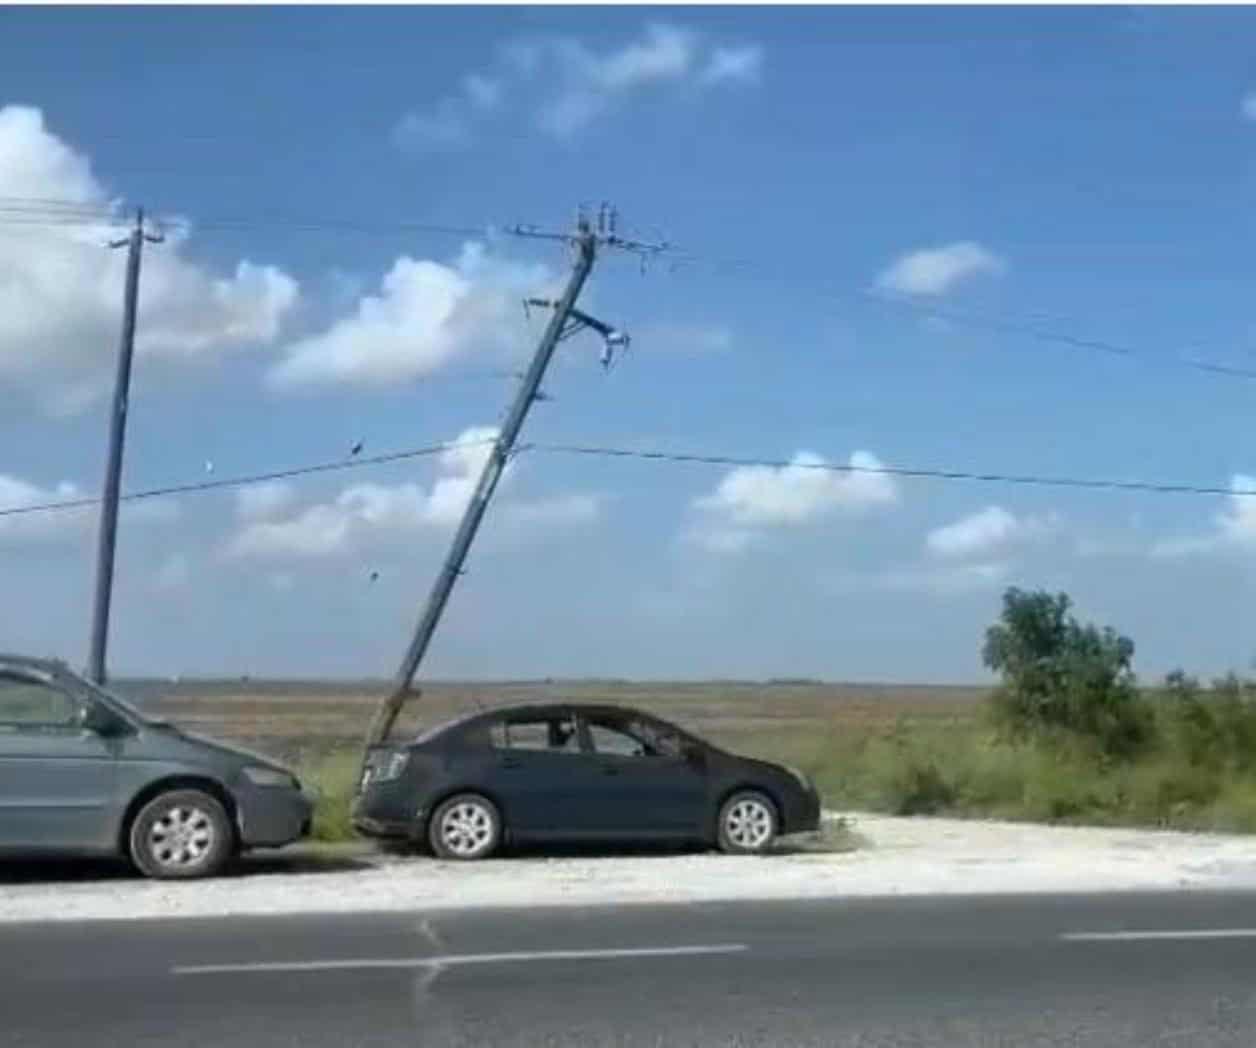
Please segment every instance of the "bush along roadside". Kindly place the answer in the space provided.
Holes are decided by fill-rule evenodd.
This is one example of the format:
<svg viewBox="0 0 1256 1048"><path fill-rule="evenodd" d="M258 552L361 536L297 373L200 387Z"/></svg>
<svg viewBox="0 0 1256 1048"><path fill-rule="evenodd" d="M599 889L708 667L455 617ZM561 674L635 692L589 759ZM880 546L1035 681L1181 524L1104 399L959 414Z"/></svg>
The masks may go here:
<svg viewBox="0 0 1256 1048"><path fill-rule="evenodd" d="M1206 686L1178 671L1157 688L1139 689L1132 668L1134 642L1111 629L1080 624L1071 614L1068 596L1010 590L1004 595L1001 619L987 631L982 658L1001 678L981 718L943 726L900 726L885 735L846 741L835 751L816 754L810 765L831 806L870 808L903 815L935 814L1256 833L1256 683L1230 676Z"/></svg>

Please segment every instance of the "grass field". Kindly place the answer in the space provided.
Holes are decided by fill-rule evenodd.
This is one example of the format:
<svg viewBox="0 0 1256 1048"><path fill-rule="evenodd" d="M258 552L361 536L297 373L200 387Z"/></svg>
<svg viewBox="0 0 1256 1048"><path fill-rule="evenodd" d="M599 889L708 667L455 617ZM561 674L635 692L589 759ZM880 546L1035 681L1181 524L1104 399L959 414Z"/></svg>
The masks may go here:
<svg viewBox="0 0 1256 1048"><path fill-rule="evenodd" d="M1131 761L1105 760L1086 747L1000 742L985 715L989 690L978 688L771 682L636 683L620 681L433 683L409 707L395 734L399 740L459 713L511 703L570 700L621 704L652 711L729 750L795 765L814 777L827 807L909 814L943 814L1053 822L1256 832L1256 685L1246 699L1209 697L1203 750L1193 753L1182 732L1196 722L1155 691L1144 693L1157 724L1156 743ZM284 682L189 682L175 684L136 683L125 689L144 705L192 730L231 739L293 764L320 795L314 835L328 841L349 837L348 812L364 733L385 685Z"/></svg>
<svg viewBox="0 0 1256 1048"><path fill-rule="evenodd" d="M814 776L828 804L864 804L887 807L877 801L878 780L868 775L863 758L879 741L906 733L933 738L972 729L986 693L982 688L835 684L808 682L735 682L657 683L610 681L437 683L425 686L421 698L410 703L394 734L401 739L459 713L511 703L557 701L607 702L649 710L731 751L794 764ZM295 765L320 794L314 834L324 840L342 839L349 834L347 812L363 735L385 684L312 682L182 681L177 683L136 682L120 687L152 712L166 716L188 729L239 742Z"/></svg>

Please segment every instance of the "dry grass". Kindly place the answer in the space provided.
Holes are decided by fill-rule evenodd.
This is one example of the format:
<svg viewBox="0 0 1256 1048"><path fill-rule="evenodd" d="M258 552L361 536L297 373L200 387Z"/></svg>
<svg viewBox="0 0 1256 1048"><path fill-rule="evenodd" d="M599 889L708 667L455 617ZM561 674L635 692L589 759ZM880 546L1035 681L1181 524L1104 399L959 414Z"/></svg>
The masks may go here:
<svg viewBox="0 0 1256 1048"><path fill-rule="evenodd" d="M439 683L425 686L421 698L410 703L395 735L403 738L425 727L475 709L524 702L577 701L619 704L649 710L729 749L772 759L808 760L832 749L834 743L883 733L896 725L939 725L972 719L986 691L978 688L925 687L798 683L703 682L699 683L649 683L606 681L567 682ZM305 761L359 745L384 686L289 682L189 682L174 684L139 682L127 689L149 709L188 728L243 743L286 760Z"/></svg>
<svg viewBox="0 0 1256 1048"><path fill-rule="evenodd" d="M402 739L460 713L512 703L574 701L620 704L653 712L731 751L796 765L812 774L830 803L851 803L866 793L859 757L887 733L919 727L926 730L973 722L986 691L975 688L917 687L775 682L644 683L612 681L443 683L425 685L421 698L410 703L394 734ZM349 838L348 808L364 733L385 685L314 682L191 681L178 683L138 682L122 687L147 709L192 730L243 744L294 765L318 794L314 838L331 842Z"/></svg>

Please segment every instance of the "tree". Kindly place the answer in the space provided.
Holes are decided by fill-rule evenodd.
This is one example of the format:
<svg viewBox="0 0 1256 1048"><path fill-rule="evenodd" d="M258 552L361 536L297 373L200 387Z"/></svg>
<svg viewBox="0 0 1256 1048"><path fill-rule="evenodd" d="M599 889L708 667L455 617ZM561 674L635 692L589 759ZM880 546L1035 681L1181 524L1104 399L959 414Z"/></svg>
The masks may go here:
<svg viewBox="0 0 1256 1048"><path fill-rule="evenodd" d="M1065 593L1026 592L1014 587L1005 591L1000 621L988 628L982 655L985 666L1000 674L1002 682L991 700L997 722L1005 732L1016 739L1079 740L1096 745L1105 755L1127 757L1149 740L1150 726L1148 711L1140 699L1132 667L1134 642L1110 628L1079 623L1070 613L1071 600Z"/></svg>

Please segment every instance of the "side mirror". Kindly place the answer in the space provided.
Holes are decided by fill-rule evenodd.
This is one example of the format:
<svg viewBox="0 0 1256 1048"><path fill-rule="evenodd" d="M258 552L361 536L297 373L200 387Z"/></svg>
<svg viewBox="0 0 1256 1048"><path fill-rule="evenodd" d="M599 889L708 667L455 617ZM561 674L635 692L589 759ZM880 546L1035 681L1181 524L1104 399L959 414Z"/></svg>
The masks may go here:
<svg viewBox="0 0 1256 1048"><path fill-rule="evenodd" d="M101 704L92 702L83 707L79 716L80 725L85 729L103 737L113 737L124 733L125 725L118 717Z"/></svg>

